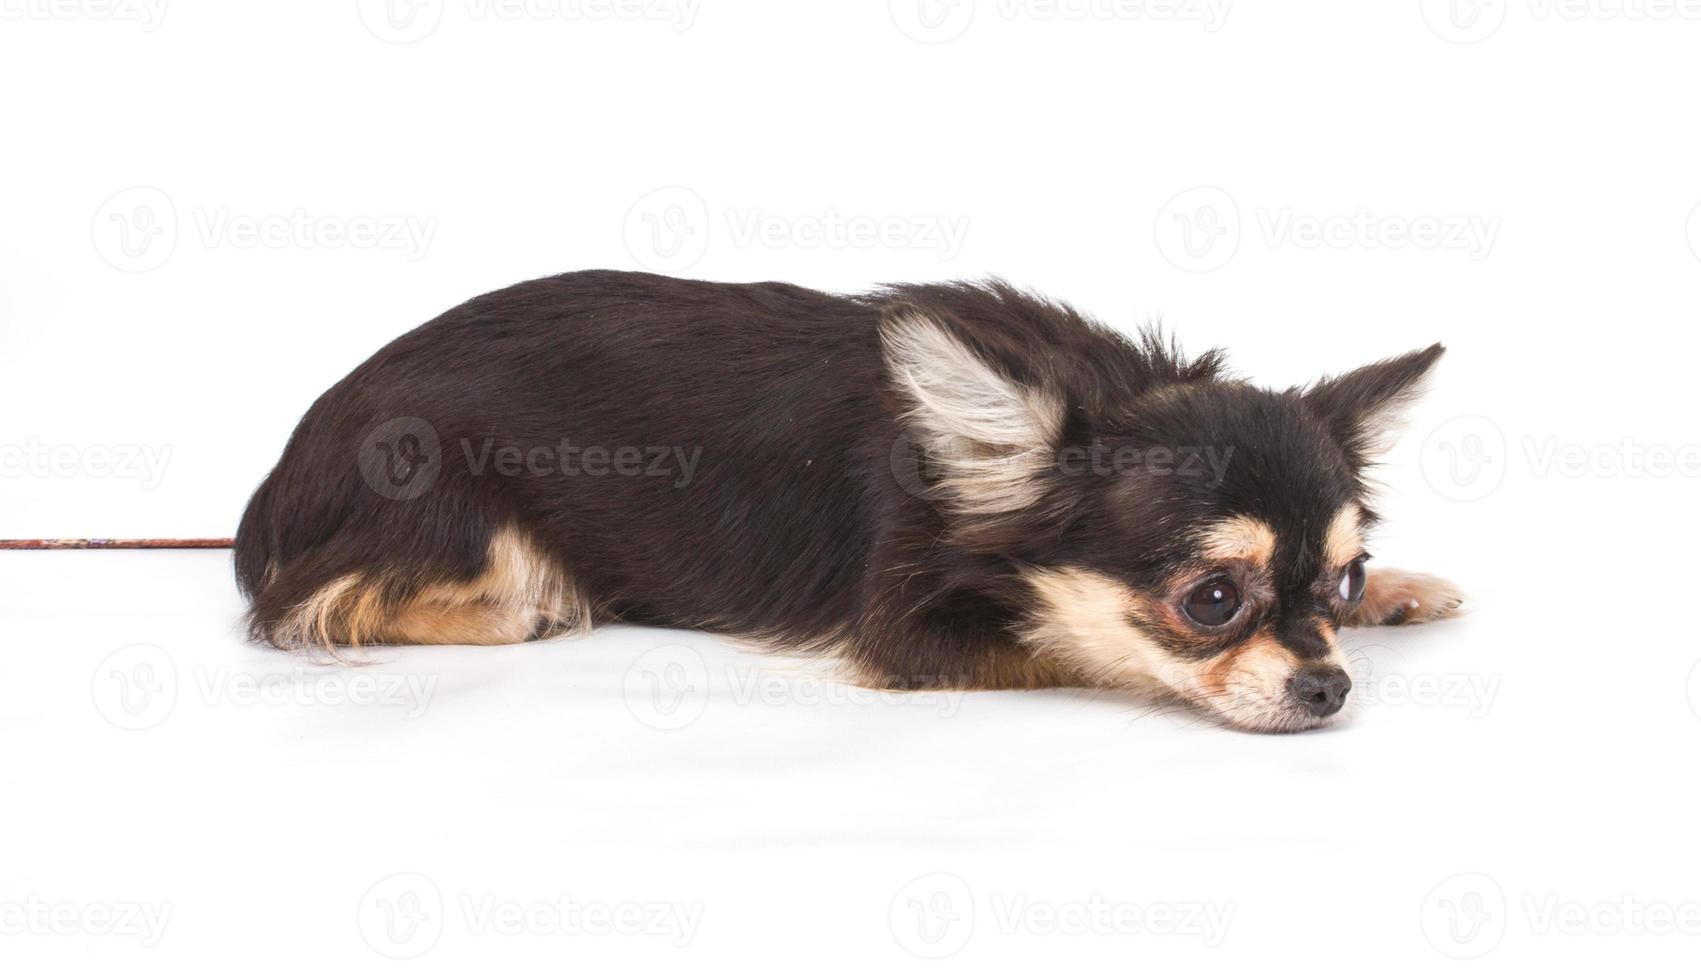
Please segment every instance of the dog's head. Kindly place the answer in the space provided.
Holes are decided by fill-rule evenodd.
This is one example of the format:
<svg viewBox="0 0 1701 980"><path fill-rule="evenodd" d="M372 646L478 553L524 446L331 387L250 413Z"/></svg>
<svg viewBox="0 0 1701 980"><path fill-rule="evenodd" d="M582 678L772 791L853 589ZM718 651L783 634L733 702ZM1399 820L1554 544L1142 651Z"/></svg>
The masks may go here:
<svg viewBox="0 0 1701 980"><path fill-rule="evenodd" d="M1024 364L938 317L907 308L887 316L883 330L889 369L908 404L906 426L937 471L931 486L960 546L1009 558L1016 570L1021 640L1098 683L1158 686L1236 726L1263 731L1292 731L1320 725L1343 705L1350 685L1335 633L1365 593L1366 532L1374 522L1364 475L1395 416L1442 353L1439 345L1296 389L1274 392L1218 377L1215 359L1190 365L1154 341L1116 354L1165 377L1139 379L1145 389L1121 395L1105 389L1105 364L1082 364L1080 351L1059 351L1043 365Z"/></svg>

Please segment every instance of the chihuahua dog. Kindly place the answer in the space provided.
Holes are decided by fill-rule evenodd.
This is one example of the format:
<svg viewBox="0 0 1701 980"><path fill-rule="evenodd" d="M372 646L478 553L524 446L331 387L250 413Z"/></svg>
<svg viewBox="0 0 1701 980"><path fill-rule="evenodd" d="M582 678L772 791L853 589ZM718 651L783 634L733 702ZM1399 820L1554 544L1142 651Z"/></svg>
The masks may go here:
<svg viewBox="0 0 1701 980"><path fill-rule="evenodd" d="M1261 389L1227 376L1217 350L1191 360L1150 332L1131 340L1066 307L997 282L889 287L863 296L830 295L785 284L722 284L598 270L530 281L470 300L387 345L313 403L247 508L236 539L235 564L255 640L337 652L373 644L508 644L622 622L718 631L792 649L835 654L856 683L892 689L1093 686L1167 692L1240 729L1287 732L1317 726L1341 709L1351 685L1336 638L1338 628L1424 622L1453 614L1460 594L1440 578L1366 568L1365 534L1376 522L1365 477L1395 411L1412 397L1443 351L1438 345L1284 392Z"/></svg>

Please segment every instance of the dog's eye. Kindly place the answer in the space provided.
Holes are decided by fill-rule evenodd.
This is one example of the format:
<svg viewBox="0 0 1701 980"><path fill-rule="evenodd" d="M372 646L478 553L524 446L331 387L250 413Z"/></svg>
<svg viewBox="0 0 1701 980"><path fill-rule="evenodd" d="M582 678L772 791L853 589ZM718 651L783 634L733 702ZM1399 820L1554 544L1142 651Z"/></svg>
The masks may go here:
<svg viewBox="0 0 1701 980"><path fill-rule="evenodd" d="M1344 602L1355 603L1363 599L1366 585L1366 573L1364 559L1355 559L1347 568L1339 584L1338 595Z"/></svg>
<svg viewBox="0 0 1701 980"><path fill-rule="evenodd" d="M1220 627L1231 621L1241 606L1241 595L1235 584L1226 578L1210 580L1195 588L1182 603L1183 610L1189 619L1201 626L1208 627Z"/></svg>

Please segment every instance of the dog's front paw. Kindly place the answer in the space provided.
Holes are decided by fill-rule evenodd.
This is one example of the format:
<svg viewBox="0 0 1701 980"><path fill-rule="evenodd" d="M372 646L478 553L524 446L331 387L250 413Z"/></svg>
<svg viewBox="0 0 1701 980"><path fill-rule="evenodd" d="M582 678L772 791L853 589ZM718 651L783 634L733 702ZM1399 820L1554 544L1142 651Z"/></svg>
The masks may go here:
<svg viewBox="0 0 1701 980"><path fill-rule="evenodd" d="M1450 582L1435 576L1389 569L1374 569L1369 572L1363 599L1349 616L1346 625L1358 627L1425 623L1457 615L1464 600L1462 591Z"/></svg>

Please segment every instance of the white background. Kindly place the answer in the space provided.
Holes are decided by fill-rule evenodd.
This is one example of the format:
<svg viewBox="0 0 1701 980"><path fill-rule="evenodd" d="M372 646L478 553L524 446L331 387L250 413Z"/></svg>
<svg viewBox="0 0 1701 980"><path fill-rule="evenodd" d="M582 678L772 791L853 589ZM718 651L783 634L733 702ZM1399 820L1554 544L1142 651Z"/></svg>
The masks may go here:
<svg viewBox="0 0 1701 980"><path fill-rule="evenodd" d="M189 972L557 975L722 965L758 974L1191 974L1432 975L1462 957L1474 973L1675 975L1701 953L1693 761L1701 730L1701 676L1688 623L1701 457L1693 378L1701 278L1700 5L1680 2L1181 4L659 2L272 4L0 1L0 364L0 536L226 535L310 399L390 338L471 295L536 275L589 267L648 268L722 280L782 279L827 289L994 274L1050 292L1126 329L1159 317L1193 349L1226 345L1238 370L1282 386L1440 340L1451 350L1387 469L1379 561L1451 575L1474 597L1473 614L1455 624L1352 635L1361 699L1341 726L1301 738L1236 735L1184 715L1079 692L863 699L701 636L633 630L503 650L397 651L365 681L242 645L225 554L0 556L0 734L7 746L0 823L0 958L35 976L83 965L143 978ZM508 937L473 914L492 903L554 903L562 895L597 908L697 907L690 941L533 924ZM92 924L129 903L171 908L157 942ZM1208 907L1229 918L1215 939L1151 924ZM1095 901L1146 919L1047 924Z"/></svg>

